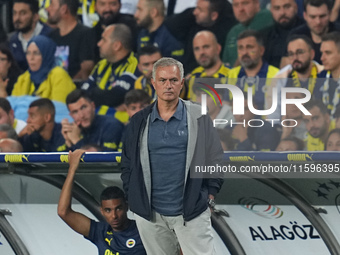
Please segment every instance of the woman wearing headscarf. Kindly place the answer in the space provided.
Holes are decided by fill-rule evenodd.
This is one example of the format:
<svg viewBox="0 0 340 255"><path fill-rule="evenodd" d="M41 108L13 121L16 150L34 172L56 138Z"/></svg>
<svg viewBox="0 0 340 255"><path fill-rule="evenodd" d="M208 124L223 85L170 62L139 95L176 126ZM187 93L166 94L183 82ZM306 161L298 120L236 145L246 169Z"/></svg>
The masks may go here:
<svg viewBox="0 0 340 255"><path fill-rule="evenodd" d="M55 57L56 45L50 38L40 35L34 37L29 41L27 49L26 56L29 68L26 72L19 76L17 83L15 84L12 92L12 96L17 96L30 95L37 96L65 103L67 95L75 89L76 87L68 73L61 67L55 65Z"/></svg>

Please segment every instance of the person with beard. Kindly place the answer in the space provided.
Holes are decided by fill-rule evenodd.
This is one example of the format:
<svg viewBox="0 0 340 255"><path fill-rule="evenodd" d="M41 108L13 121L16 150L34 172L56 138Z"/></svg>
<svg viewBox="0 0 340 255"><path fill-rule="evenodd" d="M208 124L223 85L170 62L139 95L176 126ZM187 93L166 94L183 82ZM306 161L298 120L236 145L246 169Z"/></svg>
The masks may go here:
<svg viewBox="0 0 340 255"><path fill-rule="evenodd" d="M227 80L229 69L226 64L222 63L220 58L221 46L218 42L216 36L211 32L206 30L202 30L196 34L193 40L193 49L195 58L197 62L200 66L194 69L191 73L189 81L189 88L187 98L193 100L191 101L196 101L196 95L193 91L193 87L197 78L202 78L207 77L220 79L220 84L225 84Z"/></svg>
<svg viewBox="0 0 340 255"><path fill-rule="evenodd" d="M14 58L18 65L19 65L20 69L24 71L28 69L28 64L26 58L26 52L28 43L33 36L40 35L48 35L53 29L45 24L39 22L39 0L13 0L13 12L12 19L15 32L9 39L9 46Z"/></svg>
<svg viewBox="0 0 340 255"><path fill-rule="evenodd" d="M297 34L301 35L303 34L307 36L312 40L313 44L313 48L315 52L314 60L321 64L321 53L320 49L322 38L322 36L330 32L336 31L340 31L340 24L330 22L330 15L332 8L332 2L329 0L305 0L304 3L304 17L306 24L300 26L292 30L291 30L290 34ZM285 66L289 60L286 58L282 58L281 66Z"/></svg>
<svg viewBox="0 0 340 255"><path fill-rule="evenodd" d="M295 0L271 0L270 10L272 14L274 22L274 25L264 29L260 31L263 34L265 50L264 59L266 59L270 65L272 65L278 68L280 67L281 58L283 57L286 51L286 40L288 35L292 28L296 27L300 25L304 24L304 20L297 15L297 5Z"/></svg>
<svg viewBox="0 0 340 255"><path fill-rule="evenodd" d="M305 123L307 131L308 131L306 141L307 151L323 151L325 148L325 143L329 132L335 128L335 124L330 118L327 107L323 103L322 101L318 100L311 100L303 105L312 115L303 115L303 119Z"/></svg>
<svg viewBox="0 0 340 255"><path fill-rule="evenodd" d="M62 134L65 139L66 145L70 150L78 149L87 144L95 144L103 149L103 151L116 151L119 145L124 127L124 124L111 116L101 116L95 114L95 104L86 93L85 91L77 89L69 94L66 99L66 103L71 117L72 117L75 122L71 123L66 119L62 119Z"/></svg>
<svg viewBox="0 0 340 255"><path fill-rule="evenodd" d="M77 12L79 4L79 0L51 0L50 4L47 9L48 15L48 21L49 23L57 26L57 29L52 32L49 36L57 45L56 56L58 60L58 65L62 66L69 74L73 80L86 80L90 74L94 66L95 62L94 63L95 55L94 57L95 44L94 37L90 28L86 27L78 22Z"/></svg>
<svg viewBox="0 0 340 255"><path fill-rule="evenodd" d="M265 105L265 98L273 78L279 70L275 67L269 64L262 58L265 50L262 37L258 31L252 30L247 30L240 33L237 39L237 45L238 61L242 64L231 69L228 74L228 84L233 84L239 87L243 91L247 93L249 88L253 89L254 102L257 106L259 110L263 110ZM227 96L227 100L232 100L230 92Z"/></svg>
<svg viewBox="0 0 340 255"><path fill-rule="evenodd" d="M322 37L321 48L321 60L325 70L321 72L318 76L318 78L323 78L318 80L318 93L315 97L323 101L332 117L335 112L336 108L340 105L340 32L336 31L327 34Z"/></svg>
<svg viewBox="0 0 340 255"><path fill-rule="evenodd" d="M240 63L237 62L237 38L240 33L244 31L249 29L254 30L260 30L266 27L273 25L273 19L271 14L269 10L265 9L261 10L260 7L260 0L233 0L232 5L233 11L236 19L239 23L232 27L226 36L222 59L223 63L229 63L230 66L236 66Z"/></svg>
<svg viewBox="0 0 340 255"><path fill-rule="evenodd" d="M137 42L137 48L139 49L147 45L154 45L158 47L163 57L172 57L178 60L182 60L184 53L184 45L179 41L169 32L168 28L164 25L165 13L165 9L163 0L139 0L137 7L137 10L134 16L139 27L142 28L138 35Z"/></svg>
<svg viewBox="0 0 340 255"><path fill-rule="evenodd" d="M128 117L123 106L125 93L134 88L134 84L136 80L141 74L137 68L138 62L131 48L132 38L130 29L124 24L114 24L106 27L98 44L100 50L100 54L103 59L98 62L94 68L88 80L82 84L81 89L86 90L96 105L98 114L103 115L114 115L124 123L128 120Z"/></svg>
<svg viewBox="0 0 340 255"><path fill-rule="evenodd" d="M130 29L132 33L134 43L131 48L135 49L136 48L135 44L137 39L137 27L135 19L131 15L120 13L121 5L121 0L96 0L95 5L95 10L99 17L99 22L91 29L95 32L96 44L101 40L101 36L104 30L108 25L121 23L127 25ZM96 46L95 51L96 62L100 60L99 48Z"/></svg>
<svg viewBox="0 0 340 255"><path fill-rule="evenodd" d="M116 255L120 254L123 255L131 254L136 255L146 255L135 221L128 218L127 214L129 207L123 191L118 186L110 186L104 189L100 196L100 211L103 217L104 221L98 222L89 218L85 215L72 209L72 192L74 179L82 157L86 151L84 150L77 150L68 154L69 168L68 173L61 191L58 206L58 216L71 228L76 232L80 234L97 246L99 255Z"/></svg>
<svg viewBox="0 0 340 255"><path fill-rule="evenodd" d="M156 97L155 91L151 82L152 74L153 64L162 57L162 56L159 49L155 46L151 45L148 45L143 47L137 52L138 58L138 67L139 71L143 74L135 81L134 89L141 89L145 91L153 100L156 100L157 96Z"/></svg>
<svg viewBox="0 0 340 255"><path fill-rule="evenodd" d="M180 13L167 17L164 23L172 34L180 41L184 44L184 50L183 63L185 70L189 75L198 65L193 52L193 39L198 32L204 30L212 31L216 37L218 42L222 47L225 43L226 36L230 29L234 26L236 22L230 2L225 0L197 0L195 8L189 8Z"/></svg>
<svg viewBox="0 0 340 255"><path fill-rule="evenodd" d="M271 92L273 87L277 87L278 98L281 98L281 89L284 87L298 87L308 89L313 97L317 96L318 92L318 87L317 78L318 74L323 70L323 67L313 60L315 53L311 39L305 35L292 35L288 37L287 44L287 56L290 62L290 63L279 71L275 77L271 85L271 88L269 89L270 93L267 93L266 100L266 108L269 108L272 104L272 94ZM281 102L282 101L278 100L278 104L275 112L268 117L271 119L281 119Z"/></svg>
<svg viewBox="0 0 340 255"><path fill-rule="evenodd" d="M27 124L25 128L19 133L19 140L23 147L23 152L61 152L66 150L65 140L61 133L61 124L55 122L55 108L51 100L45 98L41 98L32 102L29 106L28 113Z"/></svg>

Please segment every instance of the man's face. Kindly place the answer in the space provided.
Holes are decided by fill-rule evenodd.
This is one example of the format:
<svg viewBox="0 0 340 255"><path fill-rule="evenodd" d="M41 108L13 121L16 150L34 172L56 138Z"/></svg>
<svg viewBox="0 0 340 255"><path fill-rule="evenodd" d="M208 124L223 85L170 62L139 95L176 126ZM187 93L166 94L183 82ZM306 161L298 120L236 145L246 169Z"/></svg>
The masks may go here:
<svg viewBox="0 0 340 255"><path fill-rule="evenodd" d="M297 39L297 40L292 41L289 43L287 48L288 56L291 65L292 65L293 69L300 73L303 73L307 71L314 57L314 51L311 49L309 47L305 42L305 41L301 39Z"/></svg>
<svg viewBox="0 0 340 255"><path fill-rule="evenodd" d="M0 124L8 124L12 126L14 119L14 114L12 109L9 113L7 113L2 109L4 108L0 108Z"/></svg>
<svg viewBox="0 0 340 255"><path fill-rule="evenodd" d="M138 4L137 5L137 9L134 15L134 17L136 20L138 26L144 28L149 28L152 24L153 23L152 19L150 15L150 9L147 5L146 0L139 0Z"/></svg>
<svg viewBox="0 0 340 255"><path fill-rule="evenodd" d="M313 106L309 111L312 115L304 115L304 121L306 125L306 128L308 132L311 136L315 138L319 138L327 134L329 126L330 120L330 118L328 114L323 114L317 106Z"/></svg>
<svg viewBox="0 0 340 255"><path fill-rule="evenodd" d="M70 116L73 118L76 125L81 128L86 128L90 127L92 123L95 116L95 106L93 102L90 102L83 98L80 98L79 100L74 103L68 104L68 108L70 113Z"/></svg>
<svg viewBox="0 0 340 255"><path fill-rule="evenodd" d="M340 53L334 41L323 41L321 44L320 50L322 54L321 57L322 64L324 65L324 69L327 70L332 71L338 69L340 65Z"/></svg>
<svg viewBox="0 0 340 255"><path fill-rule="evenodd" d="M196 23L199 25L206 27L210 26L214 21L212 19L210 9L210 5L209 1L203 0L198 0L196 6L196 7L193 12L194 15L196 20Z"/></svg>
<svg viewBox="0 0 340 255"><path fill-rule="evenodd" d="M220 45L210 36L207 36L207 34L199 34L194 38L193 43L193 49L195 57L196 60L199 65L207 69L212 67L216 64L219 59L219 56L221 49Z"/></svg>
<svg viewBox="0 0 340 255"><path fill-rule="evenodd" d="M178 100L181 90L184 84L184 79L181 79L180 71L179 70L177 66L166 66L164 67L158 67L156 71L155 80L151 79L153 85L159 100L161 101L170 102Z"/></svg>
<svg viewBox="0 0 340 255"><path fill-rule="evenodd" d="M61 17L60 8L61 8L59 0L51 0L50 4L47 8L48 16L48 22L51 24L58 24L61 19Z"/></svg>
<svg viewBox="0 0 340 255"><path fill-rule="evenodd" d="M233 0L232 4L234 15L236 19L236 20L243 24L246 24L250 22L254 17L260 9L258 0Z"/></svg>
<svg viewBox="0 0 340 255"><path fill-rule="evenodd" d="M46 121L46 114L48 113L45 113L42 111L36 106L28 108L28 112L27 125L29 125L34 130L39 132L43 130L47 122Z"/></svg>
<svg viewBox="0 0 340 255"><path fill-rule="evenodd" d="M309 28L313 34L320 36L326 33L327 33L329 24L330 14L326 4L324 4L319 7L315 7L310 5L307 5L304 14L304 18Z"/></svg>
<svg viewBox="0 0 340 255"><path fill-rule="evenodd" d="M110 25L115 19L120 10L121 6L121 5L118 0L96 0L95 7L96 11L100 18L101 22L105 25Z"/></svg>
<svg viewBox="0 0 340 255"><path fill-rule="evenodd" d="M284 27L289 26L295 17L296 17L297 13L297 5L295 1L296 0L271 0L271 8L270 10L272 14L274 21Z"/></svg>
<svg viewBox="0 0 340 255"><path fill-rule="evenodd" d="M130 118L135 114L146 107L147 105L148 107L148 104L137 102L139 103L132 103L127 106L126 105L126 110Z"/></svg>
<svg viewBox="0 0 340 255"><path fill-rule="evenodd" d="M141 71L147 79L149 81L151 81L152 73L152 71L154 63L162 57L160 53L158 52L155 53L150 55L142 55L139 57L138 66L139 71Z"/></svg>
<svg viewBox="0 0 340 255"><path fill-rule="evenodd" d="M128 219L127 217L128 205L125 203L120 199L112 199L108 200L102 200L101 203L101 212L105 219L107 223L111 226L114 231L120 231L124 230L127 224Z"/></svg>
<svg viewBox="0 0 340 255"><path fill-rule="evenodd" d="M259 45L256 41L256 38L252 36L242 39L237 41L237 45L238 57L242 67L249 69L252 69L258 66L260 62L264 52L264 47Z"/></svg>
<svg viewBox="0 0 340 255"><path fill-rule="evenodd" d="M33 25L36 20L37 22L37 14L33 14L31 10L29 5L25 3L14 3L13 8L13 18L12 16L13 21L13 25L15 29L16 30L25 33L31 30Z"/></svg>
<svg viewBox="0 0 340 255"><path fill-rule="evenodd" d="M103 32L100 40L97 45L98 45L100 53L100 57L103 58L107 59L111 59L114 54L113 45L114 42L111 39L111 35L114 30L114 26L108 26Z"/></svg>

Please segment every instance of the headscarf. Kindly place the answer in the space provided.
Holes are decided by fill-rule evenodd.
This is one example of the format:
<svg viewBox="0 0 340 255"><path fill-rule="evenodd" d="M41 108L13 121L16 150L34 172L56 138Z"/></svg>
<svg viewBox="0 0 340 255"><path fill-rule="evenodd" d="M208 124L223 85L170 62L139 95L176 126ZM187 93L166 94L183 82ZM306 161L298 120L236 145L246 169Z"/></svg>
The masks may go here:
<svg viewBox="0 0 340 255"><path fill-rule="evenodd" d="M36 35L38 36L34 36L28 43L28 47L31 43L35 43L39 50L41 54L42 58L42 62L40 68L36 71L31 71L29 67L28 70L30 74L31 78L31 79L35 85L39 85L47 78L48 74L55 66L55 59L56 45L54 41L53 41L49 38L45 36L40 35Z"/></svg>

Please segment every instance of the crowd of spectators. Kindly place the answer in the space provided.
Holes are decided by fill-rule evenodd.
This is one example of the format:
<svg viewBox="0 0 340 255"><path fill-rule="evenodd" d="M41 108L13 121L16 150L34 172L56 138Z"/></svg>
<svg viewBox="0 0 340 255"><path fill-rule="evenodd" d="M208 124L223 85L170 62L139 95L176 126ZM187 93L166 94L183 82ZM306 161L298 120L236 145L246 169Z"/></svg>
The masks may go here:
<svg viewBox="0 0 340 255"><path fill-rule="evenodd" d="M208 0L186 1L140 0L94 0L84 8L80 0L14 0L12 6L12 18L14 31L7 33L0 22L0 126L6 125L14 128L16 136L6 135L0 138L21 142L15 149L27 151L67 151L92 145L102 151L116 151L121 147L125 127L134 113L157 99L152 83L152 68L154 63L162 57L171 57L183 62L186 78L181 97L198 103L205 103L212 120L220 120L217 125L223 146L227 150L263 151L302 150L314 151L339 150L340 132L340 25L337 21L340 8L340 0L272 0L268 1L252 0ZM215 84L228 84L237 86L245 95L245 99L237 102L230 90L213 88ZM287 100L306 103L300 108L297 104L287 104L286 109L281 109L281 99L284 95ZM311 99L303 102L306 94L293 88L302 88L310 91ZM28 115L27 119L14 118L21 111ZM233 114L236 106L243 109L243 114ZM268 114L259 114L273 107L278 106ZM58 117L69 115L60 122ZM312 116L302 111L303 106ZM255 122L262 123L260 127L255 126Z"/></svg>

